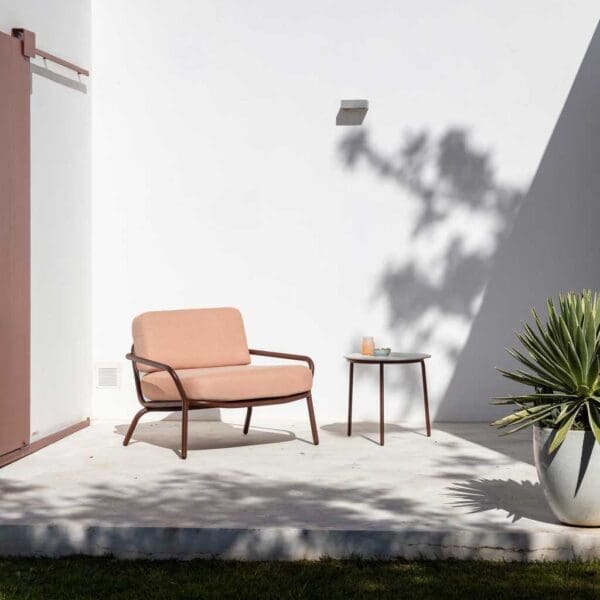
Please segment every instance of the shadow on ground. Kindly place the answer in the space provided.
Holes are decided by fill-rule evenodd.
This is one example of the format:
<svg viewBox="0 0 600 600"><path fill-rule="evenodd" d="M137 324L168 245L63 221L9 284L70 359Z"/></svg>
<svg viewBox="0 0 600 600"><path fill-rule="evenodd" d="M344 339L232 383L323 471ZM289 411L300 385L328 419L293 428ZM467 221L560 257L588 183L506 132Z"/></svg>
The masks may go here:
<svg viewBox="0 0 600 600"><path fill-rule="evenodd" d="M455 436L459 437L479 446L496 451L517 461L529 464L534 466L533 445L530 430L521 431L519 435L506 435L489 425L479 428L470 427L469 424L459 423L441 423L437 422L433 424L433 429L445 432ZM477 455L472 458L477 461Z"/></svg>
<svg viewBox="0 0 600 600"><path fill-rule="evenodd" d="M188 436L188 451L219 449L288 442L297 439L294 432L283 430L251 427L247 435L243 434L241 427L220 421L190 421L189 427L191 435ZM180 421L169 419L138 424L129 444L144 443L170 449L178 454L180 448L181 434L181 426ZM124 437L129 426L128 424L120 424L115 426L115 432Z"/></svg>
<svg viewBox="0 0 600 600"><path fill-rule="evenodd" d="M457 483L450 487L448 493L453 499L453 506L466 509L471 513L477 513L494 510L499 510L507 513L506 517L514 523L523 518L546 523L559 524L547 505L540 483L527 480L522 481L495 479L472 479L465 482Z"/></svg>
<svg viewBox="0 0 600 600"><path fill-rule="evenodd" d="M379 445L379 438L380 426L378 422L357 421L353 421L352 426L352 436L356 435ZM407 427L385 422L384 429L385 435L399 433L412 433L426 437L425 431L418 428ZM320 428L337 436L348 437L347 432L347 422L339 422L325 425Z"/></svg>
<svg viewBox="0 0 600 600"><path fill-rule="evenodd" d="M516 463L505 455L466 444L463 439L434 430L432 439L425 439L416 431L391 424L386 427L396 451L391 453L361 439L345 440L345 422L324 425L322 447L303 444L289 432L258 429L245 439L239 427L219 422L192 422L189 439L197 450L185 462L169 454L179 442L178 422L143 423L136 444L126 449L120 446L124 424L102 438L89 437L88 451L72 453L73 438L45 450L49 458L41 462L30 456L33 476L30 469L3 472L0 481L0 550L17 537L21 548L52 554L103 550L129 552L135 535L135 551L154 556L161 549L181 557L191 547L211 548L218 555L276 558L302 556L299 549L312 547L317 557L329 552L342 553L354 548L371 556L418 553L425 549L433 556L455 556L453 549L460 548L460 557L484 557L491 548L490 536L518 559L531 549L532 520L553 524L537 485L526 481L487 479L482 475L495 469L510 473ZM357 436L377 434L378 423L356 422ZM531 467L525 466L524 479L532 474ZM247 440L256 447L246 452Z"/></svg>

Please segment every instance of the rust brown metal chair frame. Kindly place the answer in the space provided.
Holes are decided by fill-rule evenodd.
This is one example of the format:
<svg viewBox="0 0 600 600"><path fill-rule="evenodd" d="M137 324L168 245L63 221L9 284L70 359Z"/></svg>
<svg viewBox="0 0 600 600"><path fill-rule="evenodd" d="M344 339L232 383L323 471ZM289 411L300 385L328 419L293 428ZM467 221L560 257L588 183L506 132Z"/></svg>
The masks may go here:
<svg viewBox="0 0 600 600"><path fill-rule="evenodd" d="M318 445L319 441L312 400L311 390L288 396L263 398L235 401L211 400L198 400L188 399L185 390L175 369L170 365L135 355L135 350L133 345L126 357L132 364L138 401L144 407L137 412L132 421L124 438L123 445L127 446L136 427L141 417L149 412L166 412L181 411L182 415L181 422L182 426L181 437L181 458L185 459L187 455L188 437L188 411L212 408L247 408L243 433L248 434L252 413L254 407L287 403L306 398L308 409L312 435L314 444ZM143 397L140 373L137 365L138 363L146 365L160 371L166 371L173 380L179 394L179 399L164 401L148 401ZM311 358L307 356L262 350L250 349L249 353L253 355L302 361L307 363L314 376L314 363Z"/></svg>

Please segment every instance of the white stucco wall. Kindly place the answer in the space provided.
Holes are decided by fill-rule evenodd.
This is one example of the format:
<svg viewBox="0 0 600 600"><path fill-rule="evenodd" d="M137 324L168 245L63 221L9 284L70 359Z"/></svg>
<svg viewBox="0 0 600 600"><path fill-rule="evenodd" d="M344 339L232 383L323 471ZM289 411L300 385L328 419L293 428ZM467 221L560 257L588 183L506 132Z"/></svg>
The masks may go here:
<svg viewBox="0 0 600 600"><path fill-rule="evenodd" d="M93 3L93 321L95 361L123 361L121 390L95 390L94 415L130 417L136 405L129 367L122 359L130 344L130 322L135 313L153 309L233 305L242 309L251 346L312 354L317 366L314 396L320 424L344 420L348 374L341 355L356 348L361 335L374 335L378 344L429 352L432 413L448 420L480 420L490 417L489 392L504 385L492 369L506 339L493 330L486 343L498 349L472 365L470 384L457 387L467 398L446 396L494 267L496 251L511 232L514 214L535 173L598 20L600 9L595 1L418 2L338 0L314 3L174 0L105 0ZM388 369L388 419L422 422L422 407L417 373ZM355 415L358 420L377 418L376 373L357 372ZM371 106L362 129L335 127L335 117L341 98L367 98ZM410 161L399 152L409 131L428 133L423 169L416 178L407 176ZM304 404L268 409L271 418L305 415ZM500 326L514 328L527 313L518 303ZM562 285L558 276L547 289ZM577 282L589 280L583 270Z"/></svg>
<svg viewBox="0 0 600 600"><path fill-rule="evenodd" d="M31 104L31 363L31 441L82 420L91 415L91 220L90 154L91 150L90 95L33 74ZM82 66L90 65L90 0L0 0L0 29L10 34L11 27L23 27L35 32L38 47ZM47 64L54 70L72 77L72 73ZM39 58L35 63L44 66Z"/></svg>

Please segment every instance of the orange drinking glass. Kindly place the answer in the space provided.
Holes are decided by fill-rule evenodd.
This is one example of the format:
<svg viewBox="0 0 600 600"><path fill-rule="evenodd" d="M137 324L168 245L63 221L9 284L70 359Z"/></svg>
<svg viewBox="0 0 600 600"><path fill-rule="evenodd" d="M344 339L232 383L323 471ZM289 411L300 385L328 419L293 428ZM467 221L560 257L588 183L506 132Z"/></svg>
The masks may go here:
<svg viewBox="0 0 600 600"><path fill-rule="evenodd" d="M364 355L372 356L374 353L374 341L373 337L362 337L361 352Z"/></svg>

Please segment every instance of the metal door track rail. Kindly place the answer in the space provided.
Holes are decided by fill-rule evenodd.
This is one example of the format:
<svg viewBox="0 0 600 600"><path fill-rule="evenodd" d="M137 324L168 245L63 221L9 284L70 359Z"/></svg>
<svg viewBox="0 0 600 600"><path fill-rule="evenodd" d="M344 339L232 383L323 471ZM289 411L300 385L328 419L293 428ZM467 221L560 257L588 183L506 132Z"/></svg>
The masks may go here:
<svg viewBox="0 0 600 600"><path fill-rule="evenodd" d="M22 41L22 49L24 57L33 58L39 56L46 60L48 60L74 71L79 75L89 76L89 71L72 63L40 49L36 48L35 33L22 28L12 28L12 36Z"/></svg>

